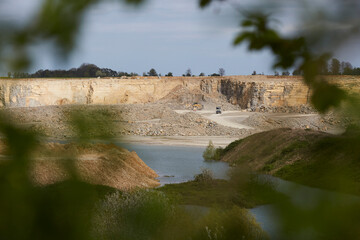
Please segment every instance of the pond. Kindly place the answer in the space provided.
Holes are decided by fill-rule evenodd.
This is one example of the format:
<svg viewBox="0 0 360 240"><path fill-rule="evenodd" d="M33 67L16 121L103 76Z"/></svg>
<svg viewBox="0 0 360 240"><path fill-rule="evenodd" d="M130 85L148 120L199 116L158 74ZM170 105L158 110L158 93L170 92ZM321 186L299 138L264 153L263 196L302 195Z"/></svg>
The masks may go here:
<svg viewBox="0 0 360 240"><path fill-rule="evenodd" d="M119 145L131 151L135 151L142 160L151 168L158 173L160 182L161 185L175 183L186 182L194 179L194 175L201 173L202 169L206 168L211 170L214 174L214 178L227 179L227 171L229 170L229 166L226 162L208 161L204 161L202 155L206 147L189 147L175 146L155 145L125 144L121 143Z"/></svg>
<svg viewBox="0 0 360 240"><path fill-rule="evenodd" d="M228 179L227 173L230 168L228 164L223 162L207 162L202 159L202 154L205 149L204 147L188 147L157 145L125 144L118 144L131 151L135 151L146 164L158 173L161 185L184 182L194 179L194 175L201 173L203 168L208 168L213 172L215 178ZM339 207L344 204L346 205L360 201L359 197L346 194L342 194L315 188L313 188L269 176L259 176L262 178L273 183L276 190L288 196L294 204L306 208L310 208L317 203L319 198L323 197L332 202L334 207ZM266 205L256 207L250 210L256 220L260 225L269 235L271 239L278 239L280 230L279 222L276 218L277 214L273 205ZM196 208L202 208L197 205Z"/></svg>

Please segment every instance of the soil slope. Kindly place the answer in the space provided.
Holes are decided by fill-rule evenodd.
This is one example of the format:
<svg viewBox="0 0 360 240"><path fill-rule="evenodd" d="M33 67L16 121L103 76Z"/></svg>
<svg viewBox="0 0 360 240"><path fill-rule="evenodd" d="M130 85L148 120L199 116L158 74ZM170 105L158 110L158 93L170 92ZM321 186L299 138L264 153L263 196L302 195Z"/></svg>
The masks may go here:
<svg viewBox="0 0 360 240"><path fill-rule="evenodd" d="M81 179L92 184L108 186L114 188L122 190L128 190L137 187L144 187L146 188L159 186L159 182L155 178L159 176L140 159L135 152L130 152L125 149L112 144L90 144L85 146L81 146L73 144L48 143L40 147L34 151L34 155L30 172L35 184L42 185L47 185L66 180L70 177L70 171ZM4 147L2 147L2 152L4 152ZM71 168L68 166L74 166Z"/></svg>
<svg viewBox="0 0 360 240"><path fill-rule="evenodd" d="M333 135L322 132L310 130L292 129L285 128L255 134L244 139L236 141L228 146L225 150L222 160L237 166L261 173L270 174L284 179L301 183L306 185L360 194L360 162L358 158L360 151L357 147L359 143L359 139L353 134L346 133L342 135Z"/></svg>

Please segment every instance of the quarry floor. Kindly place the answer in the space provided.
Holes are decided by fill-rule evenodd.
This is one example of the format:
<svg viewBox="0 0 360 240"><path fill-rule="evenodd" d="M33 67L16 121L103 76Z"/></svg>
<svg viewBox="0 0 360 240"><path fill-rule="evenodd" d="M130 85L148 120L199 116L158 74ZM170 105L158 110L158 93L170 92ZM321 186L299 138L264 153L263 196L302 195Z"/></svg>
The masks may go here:
<svg viewBox="0 0 360 240"><path fill-rule="evenodd" d="M328 115L326 116L322 116L316 113L305 114L301 113L260 113L244 111L226 111L216 115L215 111L207 110L199 110L195 111L191 110L173 110L177 113L183 115L189 113L195 113L221 126L228 127L235 129L245 129L250 131L247 133L255 133L277 128L287 127L297 129L315 129L334 134L340 134L344 132L344 129L338 121ZM245 134L238 136L230 136L226 135L222 136L138 136L134 135L122 137L119 141L123 142L141 144L168 145L190 146L197 147L202 147L207 146L210 140L217 146L225 147L230 143L240 138L246 137L249 134Z"/></svg>
<svg viewBox="0 0 360 240"><path fill-rule="evenodd" d="M97 119L100 123L93 122L93 125L88 127L87 132L90 137L96 138L98 130L107 131L109 135L118 141L149 144L183 145L188 146L206 146L211 139L216 146L225 146L235 140L260 132L278 128L309 129L333 133L341 133L345 123L332 113L322 116L315 113L294 113L252 112L251 111L224 107L222 114L215 114L215 106L205 106L204 110L195 111L186 109L180 105L153 103L147 104L103 105L85 105L73 106L69 105L26 108L12 108L0 110L21 126L41 133L43 137L52 139L65 140L76 136L76 130L72 124L72 115L81 113L89 122Z"/></svg>

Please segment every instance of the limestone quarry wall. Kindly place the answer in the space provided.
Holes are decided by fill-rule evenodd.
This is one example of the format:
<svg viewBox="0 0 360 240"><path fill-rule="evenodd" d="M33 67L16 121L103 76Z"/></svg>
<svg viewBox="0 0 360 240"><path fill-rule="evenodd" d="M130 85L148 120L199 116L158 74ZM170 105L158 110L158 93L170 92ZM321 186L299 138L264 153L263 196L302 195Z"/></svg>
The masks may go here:
<svg viewBox="0 0 360 240"><path fill-rule="evenodd" d="M285 77L263 76L237 76L215 77L163 77L159 78L141 77L124 79L120 78L82 79L0 79L0 106L5 107L31 107L51 105L76 104L101 104L144 103L153 102L165 98L177 89L182 88L186 89L189 94L202 95L215 98L222 96L233 104L239 104L242 108L257 107L263 105L267 107L290 106L299 106L309 103L310 90L307 86L303 84L300 77L293 77L289 76ZM328 78L335 82L344 88L360 92L360 77L346 76Z"/></svg>

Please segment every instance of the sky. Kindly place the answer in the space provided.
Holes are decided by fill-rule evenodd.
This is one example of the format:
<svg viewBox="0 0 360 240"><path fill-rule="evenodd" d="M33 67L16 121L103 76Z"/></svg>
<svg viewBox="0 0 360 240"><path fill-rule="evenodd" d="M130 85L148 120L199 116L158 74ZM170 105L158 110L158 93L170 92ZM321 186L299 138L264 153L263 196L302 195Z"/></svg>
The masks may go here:
<svg viewBox="0 0 360 240"><path fill-rule="evenodd" d="M219 68L224 68L227 75L250 75L254 70L260 73L273 74L273 58L269 51L253 52L248 52L245 45L234 47L231 42L239 31L240 17L230 4L217 4L205 9L199 9L197 0L148 0L148 3L136 9L111 1L100 4L88 11L85 17L83 26L79 34L76 48L67 61L60 61L54 52L50 51L50 44L34 47L33 51L36 60L31 70L33 72L39 69L68 69L74 67L78 67L83 63L91 63L118 71L134 72L141 74L155 68L158 73L164 74L171 72L175 75L182 75L189 67L193 74L197 75L203 72L207 74L217 73ZM30 18L41 1L37 0L1 0L4 7L0 12L3 16L16 21L25 22ZM336 53L341 60L350 61L355 66L360 66L360 51L345 47ZM295 31L291 14L283 14L279 26L279 30L285 33ZM22 15L16 14L20 7L22 11ZM350 44L356 45L357 41Z"/></svg>

